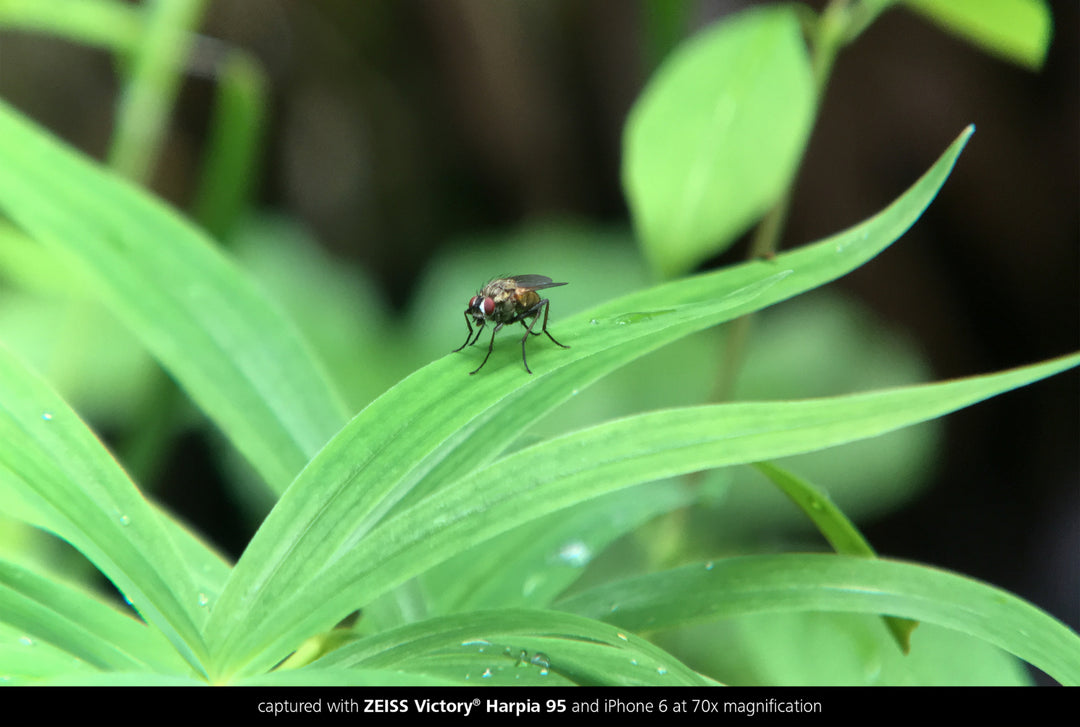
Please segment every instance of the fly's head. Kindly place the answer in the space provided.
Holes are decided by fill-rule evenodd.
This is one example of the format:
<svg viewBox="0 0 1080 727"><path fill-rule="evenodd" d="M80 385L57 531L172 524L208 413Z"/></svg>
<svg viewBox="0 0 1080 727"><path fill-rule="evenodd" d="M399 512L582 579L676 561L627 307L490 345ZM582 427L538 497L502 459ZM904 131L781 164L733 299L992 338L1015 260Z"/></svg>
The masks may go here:
<svg viewBox="0 0 1080 727"><path fill-rule="evenodd" d="M480 294L470 299L466 313L472 316L477 323L481 323L491 318L495 311L495 301L490 297Z"/></svg>

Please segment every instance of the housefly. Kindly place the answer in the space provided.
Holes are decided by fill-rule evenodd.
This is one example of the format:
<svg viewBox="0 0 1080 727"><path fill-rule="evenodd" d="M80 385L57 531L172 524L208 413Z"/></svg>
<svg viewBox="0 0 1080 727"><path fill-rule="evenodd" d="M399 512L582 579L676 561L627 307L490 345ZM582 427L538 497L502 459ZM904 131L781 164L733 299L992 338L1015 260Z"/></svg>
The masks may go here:
<svg viewBox="0 0 1080 727"><path fill-rule="evenodd" d="M532 373L527 364L525 349L525 344L530 335L541 335L533 329L542 312L543 318L542 330L558 347L569 348L554 339L547 329L549 300L538 295L536 291L564 285L560 282L553 282L551 278L539 275L520 275L491 280L470 301L464 314L469 330L466 342L454 352L476 343L485 324L489 322L495 323L487 354L478 368L469 374L476 374L484 365L490 356L493 348L494 336L503 326L521 322L527 331L521 340L523 363L528 373ZM472 322L477 323L478 327L474 333ZM526 325L526 318L532 320Z"/></svg>

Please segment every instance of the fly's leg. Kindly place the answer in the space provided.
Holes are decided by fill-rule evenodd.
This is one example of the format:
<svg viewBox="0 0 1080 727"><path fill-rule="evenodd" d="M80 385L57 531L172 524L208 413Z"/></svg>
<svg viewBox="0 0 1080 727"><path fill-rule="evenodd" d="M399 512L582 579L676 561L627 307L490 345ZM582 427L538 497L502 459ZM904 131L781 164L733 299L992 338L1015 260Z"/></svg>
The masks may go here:
<svg viewBox="0 0 1080 727"><path fill-rule="evenodd" d="M548 335L549 338L557 345L564 348L569 348L569 346L560 343L552 337L547 328L549 308L549 303L548 299L544 299L540 303L544 308L544 320L542 328L542 332Z"/></svg>
<svg viewBox="0 0 1080 727"><path fill-rule="evenodd" d="M479 326L476 332L476 337L473 339L473 328L469 319L468 311L465 311L465 319L467 323L469 333L468 333L466 341L463 345L458 348L453 350L452 352L458 352L467 346L475 343L478 339L483 327L483 321Z"/></svg>
<svg viewBox="0 0 1080 727"><path fill-rule="evenodd" d="M504 325L500 323L493 328L488 351L479 367L470 373L470 376L478 372L486 363L492 352L495 333ZM478 332L477 337L478 339L479 334Z"/></svg>
<svg viewBox="0 0 1080 727"><path fill-rule="evenodd" d="M525 349L525 344L530 334L535 335L541 335L538 333L534 333L533 329L536 323L539 319L540 309L543 308L544 314L544 320L542 328L542 332L547 334L552 341L561 347L569 348L555 340L547 330L547 325L549 305L548 299L544 299L540 301L521 317L532 316L532 321L526 328L526 333L521 340L522 348L523 363L528 373L532 373L527 364ZM524 319L522 323L524 326Z"/></svg>

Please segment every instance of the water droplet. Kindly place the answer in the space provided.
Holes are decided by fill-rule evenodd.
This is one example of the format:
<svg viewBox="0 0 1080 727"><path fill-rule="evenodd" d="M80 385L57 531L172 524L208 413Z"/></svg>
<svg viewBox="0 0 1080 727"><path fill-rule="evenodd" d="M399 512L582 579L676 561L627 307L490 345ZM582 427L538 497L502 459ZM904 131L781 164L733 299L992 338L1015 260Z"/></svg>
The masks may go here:
<svg viewBox="0 0 1080 727"><path fill-rule="evenodd" d="M619 638L624 641L628 641L628 638L622 633L617 633L618 638Z"/></svg>
<svg viewBox="0 0 1080 727"><path fill-rule="evenodd" d="M536 652L529 661L531 664L539 666L545 669L550 668L550 661L546 654L540 652Z"/></svg>
<svg viewBox="0 0 1080 727"><path fill-rule="evenodd" d="M544 583L545 579L542 575L534 574L528 577L523 583L522 588L522 592L523 596L528 597L532 595L536 590L540 586Z"/></svg>
<svg viewBox="0 0 1080 727"><path fill-rule="evenodd" d="M646 321L655 317L676 312L674 309L666 309L664 310L642 312L633 312L624 314L613 319L613 322L617 325L626 325Z"/></svg>
<svg viewBox="0 0 1080 727"><path fill-rule="evenodd" d="M708 561L705 565L705 570L710 571L714 568L714 564L712 561Z"/></svg>
<svg viewBox="0 0 1080 727"><path fill-rule="evenodd" d="M824 505L817 498L813 498L809 500L808 504L811 509L814 510L820 511L824 509Z"/></svg>
<svg viewBox="0 0 1080 727"><path fill-rule="evenodd" d="M461 642L461 646L465 647L470 646L490 646L491 642L481 639L477 639L475 640L470 640Z"/></svg>
<svg viewBox="0 0 1080 727"><path fill-rule="evenodd" d="M125 515L120 515L119 521L122 526L128 526L131 521L129 516Z"/></svg>
<svg viewBox="0 0 1080 727"><path fill-rule="evenodd" d="M489 678L493 675L489 667L488 669L485 669L485 670L481 676L483 678Z"/></svg>
<svg viewBox="0 0 1080 727"><path fill-rule="evenodd" d="M588 545L577 539L566 544L559 550L558 559L568 565L575 567L582 567L588 564L592 556L591 550Z"/></svg>
<svg viewBox="0 0 1080 727"><path fill-rule="evenodd" d="M598 320L596 319L591 319L590 321L590 325L596 325L598 324Z"/></svg>
<svg viewBox="0 0 1080 727"><path fill-rule="evenodd" d="M666 668L665 668L661 666L657 668L657 674L660 675L665 675L667 672Z"/></svg>
<svg viewBox="0 0 1080 727"><path fill-rule="evenodd" d="M53 419L53 414L50 412L45 412L43 413L42 414L42 419L48 421Z"/></svg>
<svg viewBox="0 0 1080 727"><path fill-rule="evenodd" d="M579 392L578 388L571 391L571 396L577 396Z"/></svg>
<svg viewBox="0 0 1080 727"><path fill-rule="evenodd" d="M19 638L19 643L25 646L33 646L34 642L32 638L24 635Z"/></svg>
<svg viewBox="0 0 1080 727"><path fill-rule="evenodd" d="M209 602L209 598L207 597L205 593L200 592L198 596L198 602L199 606L203 607L207 606Z"/></svg>

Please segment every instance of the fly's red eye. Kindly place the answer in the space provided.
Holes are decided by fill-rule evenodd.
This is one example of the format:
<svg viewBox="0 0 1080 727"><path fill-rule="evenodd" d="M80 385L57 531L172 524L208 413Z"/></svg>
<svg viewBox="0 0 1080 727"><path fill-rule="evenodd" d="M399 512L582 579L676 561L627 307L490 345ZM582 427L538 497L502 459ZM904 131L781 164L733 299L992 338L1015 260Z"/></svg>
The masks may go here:
<svg viewBox="0 0 1080 727"><path fill-rule="evenodd" d="M476 307L477 301L479 300L479 296L473 296L470 300L468 306L470 310Z"/></svg>
<svg viewBox="0 0 1080 727"><path fill-rule="evenodd" d="M483 311L485 315L490 315L494 312L495 304L492 298L488 297L483 299L481 306Z"/></svg>

